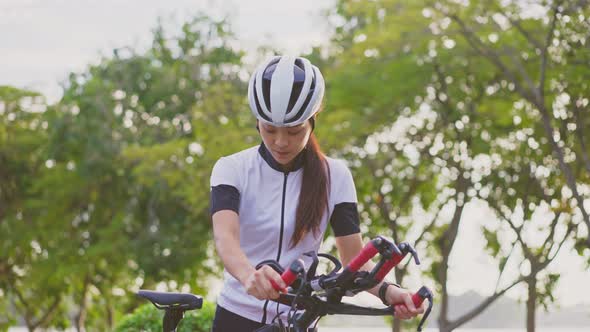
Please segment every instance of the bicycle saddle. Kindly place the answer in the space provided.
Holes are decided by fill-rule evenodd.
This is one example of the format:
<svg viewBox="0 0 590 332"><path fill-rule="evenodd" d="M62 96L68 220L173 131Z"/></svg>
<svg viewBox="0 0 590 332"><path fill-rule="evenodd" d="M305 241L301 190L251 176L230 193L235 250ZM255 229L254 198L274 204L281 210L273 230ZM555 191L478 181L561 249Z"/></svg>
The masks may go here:
<svg viewBox="0 0 590 332"><path fill-rule="evenodd" d="M197 309L201 308L203 303L203 299L201 297L188 293L163 292L159 292L147 290L139 290L137 295L142 297L152 302L158 309L176 308L188 310Z"/></svg>

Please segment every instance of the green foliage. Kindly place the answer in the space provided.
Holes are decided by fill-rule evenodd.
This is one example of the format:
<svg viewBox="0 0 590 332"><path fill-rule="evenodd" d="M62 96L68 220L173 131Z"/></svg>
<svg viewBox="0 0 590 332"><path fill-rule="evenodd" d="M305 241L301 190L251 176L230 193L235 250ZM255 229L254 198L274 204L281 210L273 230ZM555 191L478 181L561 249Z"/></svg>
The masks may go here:
<svg viewBox="0 0 590 332"><path fill-rule="evenodd" d="M53 274L55 266L47 257L47 252L42 240L46 234L39 233L35 225L34 215L29 208L33 196L30 189L43 171L45 160L42 148L47 138L46 123L42 113L46 108L44 98L37 93L4 86L0 88L0 308L12 308L0 311L0 325L5 326L15 320L14 312L26 315L31 326L39 327L64 326L64 306L61 299L67 288L60 279ZM45 315L53 311L53 315Z"/></svg>
<svg viewBox="0 0 590 332"><path fill-rule="evenodd" d="M255 141L244 139L255 135L252 122L244 122L244 102L245 84L239 77L241 54L230 45L232 37L225 22L199 16L183 25L181 36L169 36L159 27L155 30L153 47L143 54L130 49L121 49L80 73L73 73L66 83L63 100L49 108L37 94L8 87L0 87L0 177L10 181L0 181L0 284L7 298L23 297L23 301L16 301L19 316L42 317L54 302L71 306L67 309L77 315L82 309L87 320L80 323L102 330L110 329L108 318L134 305L133 300L120 296L120 292L166 280L176 280L178 286L189 285L196 292L203 291L207 276L220 270L210 262L210 223L208 210L209 176L215 159ZM222 128L228 131L238 130L232 144L218 134ZM33 295L44 300L34 308L25 305ZM54 325L67 314L60 311L54 323L45 322L42 326ZM43 110L22 109L21 105L32 105Z"/></svg>
<svg viewBox="0 0 590 332"><path fill-rule="evenodd" d="M561 137L560 143L579 182L588 183L581 162L588 153L585 136L578 128L586 126L590 118L579 112L587 103L588 86L579 78L587 74L588 66L569 76L563 74L578 67L574 53L587 60L588 52L581 50L579 41L587 37L579 29L590 22L576 1L563 1L555 17L555 31L551 31L552 3L544 3L548 17L525 16L518 4L495 1L443 2L388 0L369 2L339 1L332 13L342 21L334 30L334 60L329 72L330 83L327 119L336 122L334 139L340 131L351 135L333 145L351 150L346 156L356 166L354 170L363 222L370 225L371 231L391 230L393 235L403 238L410 228L427 222L403 223L415 207L434 213L447 203L457 212L474 198L484 200L498 215L501 223L497 230L483 229L487 252L497 259L500 270L504 269L514 246L532 254L536 267L552 258L561 241L554 231L567 225L573 212L571 199L562 197L560 189L566 182L548 140L553 138L544 126L540 110L546 108L553 111L550 121ZM431 243L427 248L434 261L429 269L432 277L440 283L447 282L448 262L461 220L456 218L453 227L445 220L440 220L423 235ZM539 207L548 205L553 213L562 213L562 218L538 230L532 220ZM548 237L540 248L516 241L506 242L506 231L512 237L533 230ZM434 116L421 125L418 119L423 109L431 109ZM524 225L508 225L522 211ZM551 288L555 281L551 278L541 280L540 287ZM415 121L406 132L401 124L409 119ZM535 43L548 44L546 53ZM409 158L411 149L417 157Z"/></svg>
<svg viewBox="0 0 590 332"><path fill-rule="evenodd" d="M416 63L420 54L413 48L422 46L425 42L422 27L426 25L426 21L419 13L422 8L420 2L406 1L377 1L369 3L352 3L344 1L338 3L334 15L344 18L346 23L336 28L334 38L334 64L325 71L329 89L327 94L326 113L322 115L323 121L337 125L328 127L331 132L322 142L332 148L341 148L347 145L360 142L370 134L380 130L394 121L399 117L401 108L409 104L430 79L430 65L420 66ZM382 19L378 18L381 11L387 12ZM355 42L355 38L362 41ZM399 12L404 15L395 15Z"/></svg>
<svg viewBox="0 0 590 332"><path fill-rule="evenodd" d="M556 273L548 273L542 280L542 287L537 289L538 301L543 307L547 312L551 303L555 303L556 299L554 295L555 288L562 274Z"/></svg>
<svg viewBox="0 0 590 332"><path fill-rule="evenodd" d="M156 308L151 304L144 304L136 309L134 312L124 317L116 327L114 332L134 332L138 331L147 332L158 332L162 331L162 325L163 311ZM215 303L204 302L202 308L197 310L186 312L184 317L178 327L177 331L182 332L207 332L211 330L213 320L215 312Z"/></svg>
<svg viewBox="0 0 590 332"><path fill-rule="evenodd" d="M138 308L131 314L124 317L114 330L118 332L135 331L162 331L162 321L163 313L151 304L144 304Z"/></svg>
<svg viewBox="0 0 590 332"><path fill-rule="evenodd" d="M501 247L498 238L497 232L488 230L487 228L483 228L483 231L484 237L487 243L486 242L486 247L490 252L493 257L497 257L500 251Z"/></svg>
<svg viewBox="0 0 590 332"><path fill-rule="evenodd" d="M7 332L9 327L14 326L15 323L16 325L16 317L15 317L11 314L12 315L7 314L9 313L8 305L8 301L5 301L6 294L2 294L4 295L0 295L0 311L4 313L5 314L0 315L0 332Z"/></svg>

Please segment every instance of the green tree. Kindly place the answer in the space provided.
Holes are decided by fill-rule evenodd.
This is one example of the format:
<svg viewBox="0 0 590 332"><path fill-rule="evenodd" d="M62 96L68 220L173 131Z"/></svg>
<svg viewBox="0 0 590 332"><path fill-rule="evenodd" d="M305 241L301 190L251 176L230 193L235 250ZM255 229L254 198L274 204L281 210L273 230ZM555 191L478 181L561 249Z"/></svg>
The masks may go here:
<svg viewBox="0 0 590 332"><path fill-rule="evenodd" d="M543 136L541 125L535 112L523 112L516 107L511 112L518 115L514 131L507 136L498 137L493 140L490 152L498 161L483 182L483 189L477 195L485 200L501 221L498 225L483 229L487 243L487 248L493 256L497 258L502 270L512 257L518 257L520 274L527 286L527 331L531 332L535 330L535 315L538 304L543 305L547 310L547 305L555 300L553 290L561 275L547 271L549 266L556 258L561 249L574 233L577 227L572 220L574 214L571 193L564 187L558 164L550 161L552 149L547 145L541 145L537 143Z"/></svg>
<svg viewBox="0 0 590 332"><path fill-rule="evenodd" d="M491 295L485 302L453 321L448 321L448 280L449 258L458 235L465 206L473 196L479 183L470 177L474 170L473 161L479 154L486 153L489 146L480 136L482 125L479 113L487 110L481 106L486 103L485 86L495 81L493 73L486 72L478 77L470 74L480 68L481 63L458 57L443 44L437 35L424 28L432 23L428 14L424 12L424 3L399 1L372 2L370 7L353 6L343 1L342 8L350 8L343 16L347 18L344 27L355 26L345 32L353 36L341 39L354 42L345 45L346 55L357 59L352 64L346 63L345 73L359 73L374 80L379 80L379 84L359 88L368 95L353 93L347 89L356 89L355 85L348 88L349 75L341 76L338 70L334 75L340 82L332 83L337 88L343 87L347 109L362 109L373 101L382 101L374 107L365 121L373 123L371 129L386 126L395 121L392 127L375 134L372 141L379 146L373 149L385 163L375 169L371 160L361 162L368 164L369 174L365 180L374 185L358 189L365 195L366 211L379 211L371 226L381 224L390 229L394 237L405 237L409 229L419 227L417 239L437 244L430 253L437 258L431 263L433 276L441 288L441 317L438 324L444 330L451 330L477 315L502 294L519 282L517 281ZM418 223L411 222L409 213L415 206L429 211L433 219ZM437 217L444 207L454 210L449 221L443 222ZM393 330L400 331L399 323L394 323ZM381 199L385 191L388 200ZM395 271L399 279L403 272ZM405 224L398 221L405 219Z"/></svg>
<svg viewBox="0 0 590 332"><path fill-rule="evenodd" d="M488 47L486 51L496 54L507 62L511 53L526 52L527 41L521 23L536 32L546 33L548 26L541 18L506 19L506 10L514 17L524 11L513 4L503 7L494 2L481 3L382 1L367 3L341 1L337 5L335 15L340 18L333 46L334 55L329 96L338 96L329 103L336 109L351 110L352 124L342 120L342 127L352 128L353 138L357 138L359 174L363 174L368 184L360 186L359 192L363 198L363 215L373 217L371 227L380 224L392 229L394 237L408 230L396 221L408 217L407 201L413 201L436 216L436 211L448 201L454 212L450 220L432 227L429 221L418 223L423 227L416 239L426 238L437 243L435 254L440 258L432 263L433 276L441 287L441 315L439 325L442 331L450 331L476 316L500 296L525 279L522 275L498 289L505 266L504 257L499 257L499 278L494 293L478 306L468 309L464 315L452 320L448 319L448 271L450 255L459 232L464 206L478 196L487 183L494 191L506 186L506 176L489 178L492 166L498 166L491 151L496 138L504 138L519 131L514 121L535 118L537 104L532 108L518 108L525 98L516 83L489 56L474 56L473 41L463 37L469 31ZM524 168L527 161L541 163L540 158L550 159L554 149L536 149L533 145L547 143L545 124L542 116L526 131L532 130L528 153L542 156L535 159L516 157L520 168ZM542 251L552 251L551 257L537 257L539 271L545 268L568 237L548 237ZM510 62L513 70L520 71L545 66L533 59L525 64ZM517 183L515 189L525 201L534 194L525 190L526 183ZM422 124L418 114L424 109L434 110L432 120ZM567 218L558 218L546 230L553 235L552 228L570 224ZM389 126L395 121L394 125L373 135L365 143L363 129L368 132ZM407 118L414 120L410 131L398 125ZM467 32L460 22L467 18L473 25ZM566 175L561 183L556 177L553 183L559 187L568 181ZM555 278L543 285L548 291L555 283ZM573 141L574 132L561 134ZM507 163L509 152L498 163ZM432 199L433 187L440 197ZM409 163L405 159L413 155L414 161ZM505 190L499 196L509 198ZM427 185L420 189L420 179ZM499 8L504 10L504 16L498 13ZM567 154L569 162L576 159ZM578 98L578 104L583 105L583 99ZM509 24L500 30L501 23ZM574 199L567 202L575 206ZM547 291L534 289L542 294Z"/></svg>
<svg viewBox="0 0 590 332"><path fill-rule="evenodd" d="M0 306L6 308L0 318L0 323L5 328L15 322L18 316L22 317L28 329L32 331L38 328L68 326L63 317L65 310L63 298L67 288L52 273L54 267L42 238L46 235L44 227L37 228L36 219L30 208L32 197L31 189L34 185L36 179L47 168L42 148L48 136L47 130L48 125L43 116L46 106L44 98L36 92L22 90L3 85L0 89L0 294Z"/></svg>
<svg viewBox="0 0 590 332"><path fill-rule="evenodd" d="M475 56L485 60L496 69L497 73L513 87L514 95L534 106L534 112L539 112L544 136L542 144L549 144L565 183L570 188L586 231L585 246L590 248L590 216L584 204L587 196L578 188L588 183L589 150L583 130L588 124L588 117L582 110L588 103L585 97L589 88L587 82L589 53L585 44L590 23L588 1L541 1L535 2L537 13L532 15L525 5L518 2L480 2L476 4L431 3L432 8L443 17L452 21L456 27L454 35L468 43Z"/></svg>
<svg viewBox="0 0 590 332"><path fill-rule="evenodd" d="M245 144L251 134L243 128L254 126L233 116L244 109L244 82L239 78L241 54L231 46L232 35L226 22L200 16L183 25L180 36L169 36L159 27L155 29L153 47L141 54L131 49L117 49L112 56L78 74L72 74L66 83L62 101L42 114L48 124L47 141L43 146L45 168L38 174L29 197L35 227L46 227L40 247L46 249L53 268L53 276L67 286L67 304L73 306L74 325L79 332L89 327L102 330L112 329L118 316L138 304L136 299L128 294L140 287L153 287L158 282L166 282L170 289L188 288L195 293L204 293L208 275L219 270L211 260L208 207L209 175L215 158ZM221 144L219 132L236 130L234 142Z"/></svg>

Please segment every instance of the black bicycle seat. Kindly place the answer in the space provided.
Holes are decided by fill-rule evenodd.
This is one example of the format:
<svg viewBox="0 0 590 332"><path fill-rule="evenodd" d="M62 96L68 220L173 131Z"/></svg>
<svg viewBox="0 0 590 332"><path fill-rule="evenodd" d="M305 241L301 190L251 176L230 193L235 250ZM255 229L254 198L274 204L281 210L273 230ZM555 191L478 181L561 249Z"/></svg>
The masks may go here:
<svg viewBox="0 0 590 332"><path fill-rule="evenodd" d="M159 292L147 290L139 290L137 295L146 299L150 301L160 309L166 309L171 307L188 310L198 309L202 308L203 300L201 297L188 293L163 292Z"/></svg>

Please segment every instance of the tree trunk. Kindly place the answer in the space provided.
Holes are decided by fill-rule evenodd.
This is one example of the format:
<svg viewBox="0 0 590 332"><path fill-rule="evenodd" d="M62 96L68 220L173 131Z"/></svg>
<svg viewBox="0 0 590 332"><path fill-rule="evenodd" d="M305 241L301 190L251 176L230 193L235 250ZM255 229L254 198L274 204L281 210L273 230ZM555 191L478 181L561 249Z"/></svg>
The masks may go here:
<svg viewBox="0 0 590 332"><path fill-rule="evenodd" d="M107 297L107 303L106 307L107 315L107 325L110 331L114 330L114 309L109 299Z"/></svg>
<svg viewBox="0 0 590 332"><path fill-rule="evenodd" d="M81 295L78 313L76 315L74 324L77 332L86 332L85 325L86 318L87 314L87 297L88 289L90 281L88 275L87 275L85 279Z"/></svg>
<svg viewBox="0 0 590 332"><path fill-rule="evenodd" d="M587 151L589 151L585 143L586 139L584 136L585 132L584 123L582 117L580 108L575 100L573 110L574 114L575 122L577 126L575 132L579 142L581 148L579 152L582 156L582 160L583 160L586 171L590 174L590 158L588 155Z"/></svg>
<svg viewBox="0 0 590 332"><path fill-rule="evenodd" d="M453 218L447 230L443 234L438 244L440 247L442 260L437 272L437 280L441 285L442 290L440 308L440 315L438 321L440 331L451 331L449 322L448 317L449 296L447 287L448 279L449 259L456 239L458 234L458 230L464 206L465 205L456 205ZM465 180L462 173L458 180L458 188L457 193L461 192L464 193L466 188Z"/></svg>
<svg viewBox="0 0 590 332"><path fill-rule="evenodd" d="M536 284L537 280L536 279L536 275L532 275L532 277L527 280L528 287L527 312L527 332L535 332L535 314L537 297Z"/></svg>
<svg viewBox="0 0 590 332"><path fill-rule="evenodd" d="M81 307L79 311L75 318L75 327L77 332L86 332L85 327L85 323L87 311L85 307Z"/></svg>
<svg viewBox="0 0 590 332"><path fill-rule="evenodd" d="M35 321L33 315L29 309L29 304L24 298L22 294L16 288L12 289L12 290L24 308L22 315L28 330L31 332L35 331L38 328L48 324L48 323L57 310L57 307L60 301L60 297L58 296L55 297L53 302L39 320ZM11 303L15 306L17 305L14 302Z"/></svg>
<svg viewBox="0 0 590 332"><path fill-rule="evenodd" d="M453 328L448 324L443 325L445 326L441 325L439 325L439 332L452 332L453 330ZM439 323L440 324L440 320Z"/></svg>

